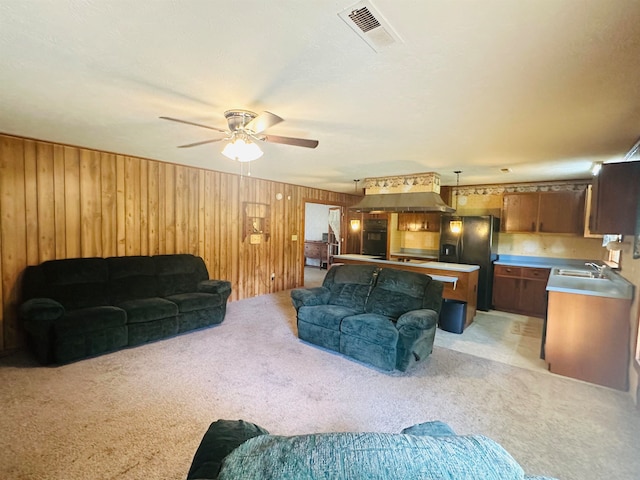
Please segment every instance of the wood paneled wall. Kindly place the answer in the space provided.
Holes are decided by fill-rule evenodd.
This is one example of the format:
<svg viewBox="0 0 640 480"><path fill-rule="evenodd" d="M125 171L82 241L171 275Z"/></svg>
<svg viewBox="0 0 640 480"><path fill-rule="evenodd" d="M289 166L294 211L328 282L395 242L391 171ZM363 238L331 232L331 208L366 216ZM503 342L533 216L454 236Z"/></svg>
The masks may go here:
<svg viewBox="0 0 640 480"><path fill-rule="evenodd" d="M52 259L190 253L203 257L211 277L232 281L232 301L300 286L303 278L303 257L304 213L306 200L345 206L355 203L359 197L344 194L104 152L5 135L0 135L0 300L0 352L19 347L23 341L16 315L21 274L26 266ZM243 202L270 204L270 238L259 244L252 244L243 235ZM275 199L277 192L282 194L282 200Z"/></svg>

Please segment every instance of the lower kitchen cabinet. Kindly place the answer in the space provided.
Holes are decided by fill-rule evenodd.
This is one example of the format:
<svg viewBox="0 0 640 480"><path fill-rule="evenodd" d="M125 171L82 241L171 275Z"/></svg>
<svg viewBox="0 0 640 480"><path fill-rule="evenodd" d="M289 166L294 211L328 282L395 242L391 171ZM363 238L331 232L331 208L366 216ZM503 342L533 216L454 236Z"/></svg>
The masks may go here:
<svg viewBox="0 0 640 480"><path fill-rule="evenodd" d="M493 299L493 307L497 310L543 318L546 312L546 286L551 269L541 268L508 266L502 265L495 265L494 270Z"/></svg>
<svg viewBox="0 0 640 480"><path fill-rule="evenodd" d="M546 324L545 359L551 372L593 383L625 391L628 383L629 321L629 315L631 300L549 291L548 312Z"/></svg>

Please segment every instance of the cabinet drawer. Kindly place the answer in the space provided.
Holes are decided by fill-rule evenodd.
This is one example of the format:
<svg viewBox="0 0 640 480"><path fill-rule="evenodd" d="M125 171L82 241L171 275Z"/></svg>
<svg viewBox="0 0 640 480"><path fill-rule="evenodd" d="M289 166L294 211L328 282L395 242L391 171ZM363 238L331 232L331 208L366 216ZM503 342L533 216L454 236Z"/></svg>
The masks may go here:
<svg viewBox="0 0 640 480"><path fill-rule="evenodd" d="M520 277L522 269L521 267L516 267L501 265L494 265L494 275L503 276Z"/></svg>
<svg viewBox="0 0 640 480"><path fill-rule="evenodd" d="M543 280L547 280L550 274L550 269L542 268L522 268L522 278L535 278Z"/></svg>

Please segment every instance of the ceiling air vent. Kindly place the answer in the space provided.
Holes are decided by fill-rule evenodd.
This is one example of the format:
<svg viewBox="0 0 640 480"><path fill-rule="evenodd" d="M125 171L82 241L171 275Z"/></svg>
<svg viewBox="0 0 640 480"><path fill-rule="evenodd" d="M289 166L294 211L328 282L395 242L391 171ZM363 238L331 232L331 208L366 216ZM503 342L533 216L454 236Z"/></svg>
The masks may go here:
<svg viewBox="0 0 640 480"><path fill-rule="evenodd" d="M394 44L401 42L401 39L380 13L373 6L370 1L361 1L339 13L339 15L371 48L377 52Z"/></svg>

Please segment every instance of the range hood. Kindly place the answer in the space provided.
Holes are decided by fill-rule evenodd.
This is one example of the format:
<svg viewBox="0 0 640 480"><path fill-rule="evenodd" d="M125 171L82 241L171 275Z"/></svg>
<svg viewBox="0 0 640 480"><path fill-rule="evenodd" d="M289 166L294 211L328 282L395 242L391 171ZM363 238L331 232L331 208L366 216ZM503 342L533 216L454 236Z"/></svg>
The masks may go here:
<svg viewBox="0 0 640 480"><path fill-rule="evenodd" d="M361 201L349 208L357 211L366 213L373 212L400 212L398 213L427 212L454 213L455 209L447 205L437 193L433 192L416 192L414 193L405 193L373 194L365 195Z"/></svg>
<svg viewBox="0 0 640 480"><path fill-rule="evenodd" d="M447 205L440 196L440 176L435 173L426 173L405 176L370 178L365 179L365 195L360 202L348 208L362 213L380 212L418 213L425 212L452 213L456 210Z"/></svg>

